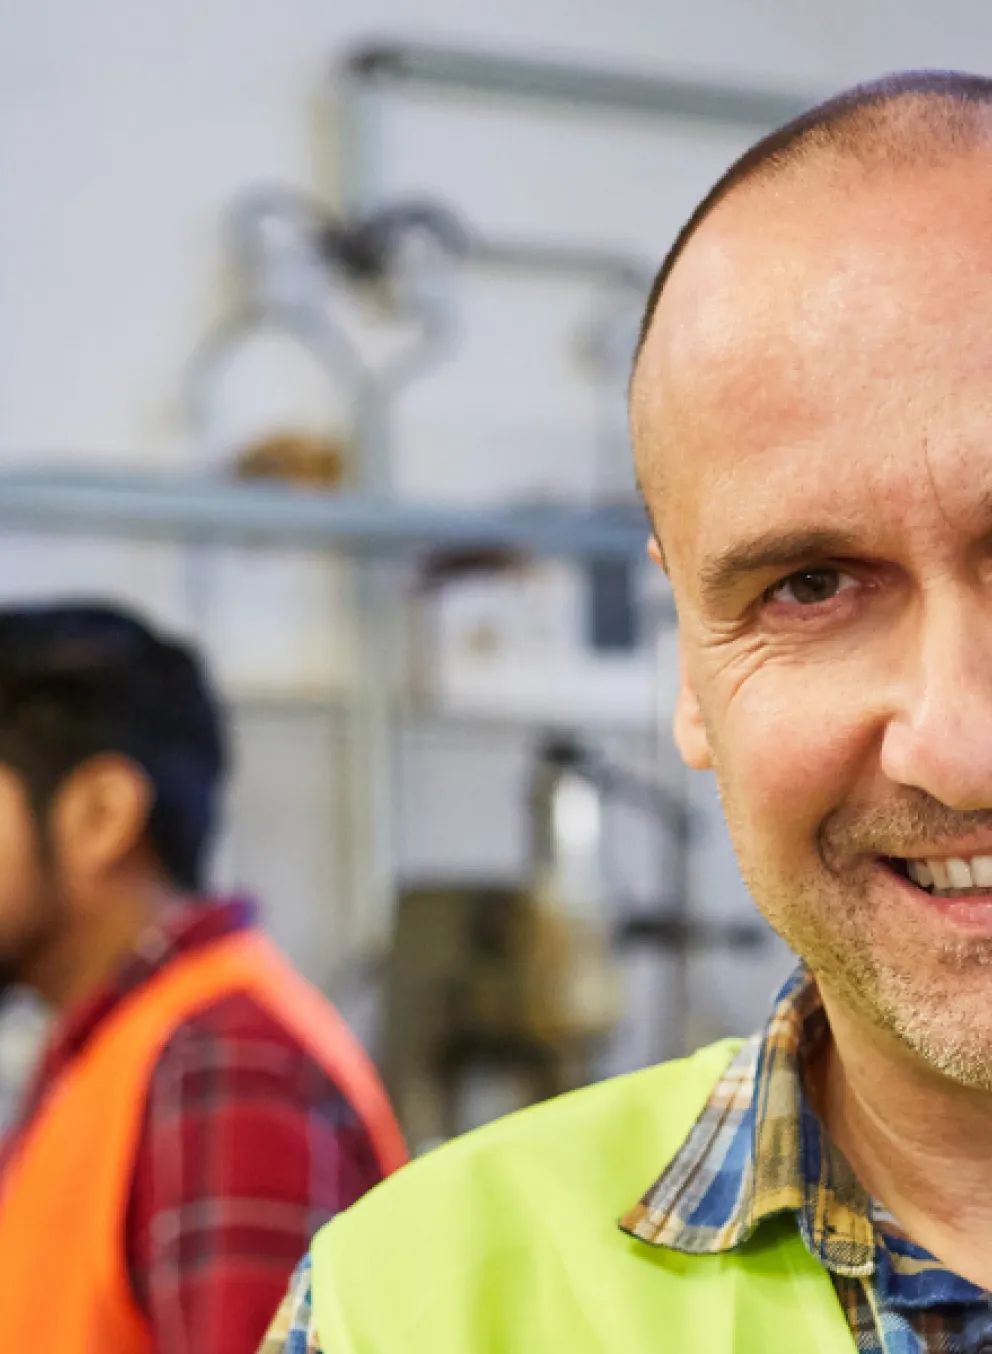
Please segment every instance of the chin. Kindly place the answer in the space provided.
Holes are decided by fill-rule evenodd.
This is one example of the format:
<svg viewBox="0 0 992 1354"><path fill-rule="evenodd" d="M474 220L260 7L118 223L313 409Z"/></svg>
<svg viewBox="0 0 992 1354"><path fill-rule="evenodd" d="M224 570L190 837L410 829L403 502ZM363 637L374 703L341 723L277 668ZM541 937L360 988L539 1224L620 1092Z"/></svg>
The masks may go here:
<svg viewBox="0 0 992 1354"><path fill-rule="evenodd" d="M917 1030L907 1030L902 1033L903 1040L910 1049L927 1067L960 1086L985 1091L992 1091L992 1037L985 1041L971 1039L956 1041L947 1038L942 1032L937 1038L930 1038L928 1033Z"/></svg>
<svg viewBox="0 0 992 1354"><path fill-rule="evenodd" d="M983 1090L992 1090L992 1003L989 990L992 985L992 972L986 972L981 984L964 983L955 991L937 992L933 990L913 994L901 991L896 999L885 1002L881 1012L883 1025L903 1043L923 1064L960 1085Z"/></svg>

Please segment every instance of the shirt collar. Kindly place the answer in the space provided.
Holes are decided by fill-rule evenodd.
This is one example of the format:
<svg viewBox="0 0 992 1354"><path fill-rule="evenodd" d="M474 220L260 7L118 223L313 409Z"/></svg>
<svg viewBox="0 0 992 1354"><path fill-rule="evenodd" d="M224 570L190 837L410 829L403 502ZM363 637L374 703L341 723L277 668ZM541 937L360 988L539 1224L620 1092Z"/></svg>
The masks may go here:
<svg viewBox="0 0 992 1354"><path fill-rule="evenodd" d="M252 925L255 907L245 899L210 900L184 898L164 909L142 933L133 949L122 958L113 974L98 990L68 1009L54 1024L34 1083L34 1090L48 1084L53 1076L79 1053L102 1023L121 1002L179 956ZM26 1100L31 1101L36 1096L29 1094Z"/></svg>
<svg viewBox="0 0 992 1354"><path fill-rule="evenodd" d="M803 1072L829 1033L816 982L802 965L780 992L764 1032L744 1044L714 1089L685 1142L652 1187L621 1220L621 1228L645 1242L693 1254L725 1252L743 1244L768 1218L785 1213L794 1214L809 1251L833 1273L863 1277L875 1272L875 1243L870 1201L842 1154L831 1144L803 1090Z"/></svg>

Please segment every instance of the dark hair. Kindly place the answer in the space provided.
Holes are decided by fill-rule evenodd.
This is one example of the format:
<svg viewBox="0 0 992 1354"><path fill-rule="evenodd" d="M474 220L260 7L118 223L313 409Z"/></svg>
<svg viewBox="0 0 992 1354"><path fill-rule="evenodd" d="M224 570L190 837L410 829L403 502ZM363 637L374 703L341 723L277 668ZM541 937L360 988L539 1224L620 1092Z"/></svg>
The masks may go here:
<svg viewBox="0 0 992 1354"><path fill-rule="evenodd" d="M148 842L169 880L186 890L199 890L217 816L219 794L227 765L226 733L220 712L199 659L189 647L156 634L134 616L103 604L41 606L0 610L0 760L22 778L42 828L55 792L72 769L103 753L120 753L142 768L154 788L154 801L147 827Z"/></svg>
<svg viewBox="0 0 992 1354"><path fill-rule="evenodd" d="M712 210L738 186L799 159L807 148L839 146L856 156L875 146L893 153L912 148L912 139L898 128L872 127L872 114L908 97L939 100L952 107L944 143L965 130L977 106L992 104L992 78L951 71L920 70L897 73L853 87L813 107L757 142L735 161L701 201L678 234L653 281L644 310L634 360L634 369L646 340L661 294L674 268L693 235ZM917 135L921 150L926 148L926 131Z"/></svg>

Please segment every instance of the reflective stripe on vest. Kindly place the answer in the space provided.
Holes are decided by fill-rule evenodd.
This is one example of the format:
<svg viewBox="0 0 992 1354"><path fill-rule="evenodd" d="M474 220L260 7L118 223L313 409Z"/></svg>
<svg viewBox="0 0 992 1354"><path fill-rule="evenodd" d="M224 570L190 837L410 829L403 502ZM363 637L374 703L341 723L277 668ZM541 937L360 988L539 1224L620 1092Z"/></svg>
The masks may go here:
<svg viewBox="0 0 992 1354"><path fill-rule="evenodd" d="M312 1293L316 1327L324 1354L678 1354L850 1354L856 1345L829 1275L806 1251L791 1216L769 1222L734 1253L690 1256L637 1241L618 1230L617 1219L647 1190L681 1145L735 1049L722 1043L687 1059L607 1082L509 1117L416 1162L322 1231L313 1245Z"/></svg>
<svg viewBox="0 0 992 1354"><path fill-rule="evenodd" d="M247 931L222 939L175 960L120 1004L58 1080L0 1181L0 1352L36 1350L60 1354L148 1354L150 1343L146 1325L131 1295L124 1252L124 1228L136 1152L151 1074L162 1049L183 1021L235 992L250 996L296 1037L351 1102L365 1126L383 1173L394 1171L406 1158L400 1132L374 1069L358 1043L328 1002L299 976L258 931Z"/></svg>

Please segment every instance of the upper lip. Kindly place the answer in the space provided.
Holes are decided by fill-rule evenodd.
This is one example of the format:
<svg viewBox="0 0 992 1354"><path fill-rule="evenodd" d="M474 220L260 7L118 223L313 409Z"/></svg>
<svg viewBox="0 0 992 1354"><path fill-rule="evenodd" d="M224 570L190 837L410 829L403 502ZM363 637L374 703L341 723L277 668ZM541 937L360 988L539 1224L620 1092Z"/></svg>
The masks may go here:
<svg viewBox="0 0 992 1354"><path fill-rule="evenodd" d="M914 860L966 859L984 856L992 856L992 834L988 838L978 841L974 839L951 842L944 841L897 852L889 853L891 859Z"/></svg>

